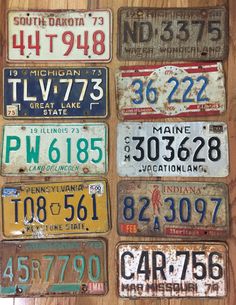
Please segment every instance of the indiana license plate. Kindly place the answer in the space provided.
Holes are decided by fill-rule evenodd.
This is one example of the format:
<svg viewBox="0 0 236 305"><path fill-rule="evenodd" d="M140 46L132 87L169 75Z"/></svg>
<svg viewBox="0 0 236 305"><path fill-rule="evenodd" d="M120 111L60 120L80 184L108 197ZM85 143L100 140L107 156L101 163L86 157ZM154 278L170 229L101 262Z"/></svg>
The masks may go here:
<svg viewBox="0 0 236 305"><path fill-rule="evenodd" d="M117 74L116 80L118 100L119 117L124 120L146 119L150 119L166 117L206 115L216 115L225 111L226 100L224 82L223 68L221 62L210 62L206 63L191 63L145 66L122 66Z"/></svg>
<svg viewBox="0 0 236 305"><path fill-rule="evenodd" d="M156 242L140 242L138 243L120 243L118 246L118 282L119 296L128 298L159 297L223 297L227 295L227 246L223 243L181 243L171 242L171 244Z"/></svg>
<svg viewBox="0 0 236 305"><path fill-rule="evenodd" d="M221 238L227 236L229 230L228 205L228 193L227 186L222 183L190 182L171 182L137 181L126 180L119 182L117 194L118 194L118 231L120 235L137 236L176 237L187 238L185 237L198 238Z"/></svg>
<svg viewBox="0 0 236 305"><path fill-rule="evenodd" d="M103 118L107 116L108 90L108 73L107 68L101 67L102 68L91 67L87 68L4 68L4 114L5 118L10 119L25 118L23 119L42 118L84 118Z"/></svg>
<svg viewBox="0 0 236 305"><path fill-rule="evenodd" d="M130 122L128 123L120 123L118 126L117 149L117 160L118 172L120 176L195 176L224 177L228 175L228 148L227 127L225 123L219 122L201 122L151 123Z"/></svg>
<svg viewBox="0 0 236 305"><path fill-rule="evenodd" d="M107 62L111 60L111 41L112 33L111 10L96 10L90 11L82 10L78 11L72 10L64 10L32 11L29 10L25 11L8 11L8 44L7 61L68 61L99 62Z"/></svg>
<svg viewBox="0 0 236 305"><path fill-rule="evenodd" d="M194 60L218 60L223 59L227 56L228 48L228 15L225 7L197 8L170 8L166 9L135 7L137 8L123 7L118 12L118 57L122 60L157 60L161 61Z"/></svg>
<svg viewBox="0 0 236 305"><path fill-rule="evenodd" d="M15 239L61 237L71 237L80 235L86 233L106 233L110 228L107 186L105 180L92 180L90 181L73 182L53 183L13 184L4 186L2 189L2 231L5 238Z"/></svg>
<svg viewBox="0 0 236 305"><path fill-rule="evenodd" d="M103 123L85 123L83 124L54 124L10 125L4 126L3 137L2 166L2 174L5 175L59 175L69 175L73 176L84 175L95 175L107 173L107 126Z"/></svg>
<svg viewBox="0 0 236 305"><path fill-rule="evenodd" d="M1 262L0 279L0 293L1 297L9 296L14 297L53 296L68 295L104 295L107 291L107 278L106 245L103 239L59 240L60 240L12 242L7 241L0 244L0 258Z"/></svg>

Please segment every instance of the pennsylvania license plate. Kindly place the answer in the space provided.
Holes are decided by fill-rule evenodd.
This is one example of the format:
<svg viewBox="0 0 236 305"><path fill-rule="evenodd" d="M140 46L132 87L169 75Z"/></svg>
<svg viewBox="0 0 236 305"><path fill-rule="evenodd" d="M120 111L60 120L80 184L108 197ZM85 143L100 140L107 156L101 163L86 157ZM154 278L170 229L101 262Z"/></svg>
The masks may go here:
<svg viewBox="0 0 236 305"><path fill-rule="evenodd" d="M100 239L61 240L12 242L7 241L0 244L0 258L1 262L0 277L0 296L5 297L9 296L14 297L55 296L72 295L103 295L107 293L108 281L107 277L106 246L104 240Z"/></svg>
<svg viewBox="0 0 236 305"><path fill-rule="evenodd" d="M118 10L118 56L120 60L150 60L163 61L167 60L171 61L184 60L218 60L223 59L227 56L228 50L228 15L225 7L199 8L170 8L164 9L135 7L137 8L124 7Z"/></svg>
<svg viewBox="0 0 236 305"><path fill-rule="evenodd" d="M220 122L192 122L160 123L155 122L151 123L130 122L128 123L120 123L118 126L117 149L117 158L118 174L121 176L168 176L223 177L228 176L228 147L227 124Z"/></svg>
<svg viewBox="0 0 236 305"><path fill-rule="evenodd" d="M216 238L225 237L228 233L229 229L228 204L228 193L227 186L222 183L190 182L171 182L137 181L126 180L119 182L117 194L118 194L118 231L120 235L135 236L175 237L185 238L187 237L196 238Z"/></svg>
<svg viewBox="0 0 236 305"><path fill-rule="evenodd" d="M45 175L67 175L71 176L88 175L98 175L106 173L108 161L107 134L107 125L103 123L85 123L83 124L55 124L9 125L4 126L3 136L2 165L2 175L36 175L40 176Z"/></svg>
<svg viewBox="0 0 236 305"><path fill-rule="evenodd" d="M15 184L7 185L2 188L2 231L5 238L16 239L35 238L64 237L71 237L80 235L86 233L106 233L109 229L109 212L107 186L105 180L92 180L90 181L54 183Z"/></svg>
<svg viewBox="0 0 236 305"><path fill-rule="evenodd" d="M111 60L111 43L112 33L111 10L96 10L90 11L82 10L78 11L72 10L64 10L32 11L8 11L8 42L7 61L68 61L99 62L107 62Z"/></svg>
<svg viewBox="0 0 236 305"><path fill-rule="evenodd" d="M106 67L97 68L92 66L87 68L4 68L4 117L8 119L13 119L22 118L26 119L33 118L79 118L103 118L107 116L108 90L108 71Z"/></svg>
<svg viewBox="0 0 236 305"><path fill-rule="evenodd" d="M221 62L209 62L207 63L191 63L145 66L122 66L117 74L116 81L118 100L119 117L124 120L147 119L161 118L178 116L217 115L225 111L226 101L223 68Z"/></svg>
<svg viewBox="0 0 236 305"><path fill-rule="evenodd" d="M117 248L118 252L118 284L119 296L128 298L161 297L223 297L227 295L227 246L223 243L179 243L171 242L171 244L156 242L141 242L137 243L120 243Z"/></svg>

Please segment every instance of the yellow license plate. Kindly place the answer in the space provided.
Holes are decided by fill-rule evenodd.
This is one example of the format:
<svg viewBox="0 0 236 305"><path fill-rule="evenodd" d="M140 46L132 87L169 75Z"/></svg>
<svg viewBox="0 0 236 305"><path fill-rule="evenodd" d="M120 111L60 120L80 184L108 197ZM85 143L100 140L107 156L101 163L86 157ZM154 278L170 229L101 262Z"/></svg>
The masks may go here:
<svg viewBox="0 0 236 305"><path fill-rule="evenodd" d="M109 207L107 191L107 185L105 180L83 181L57 183L39 183L19 185L7 185L2 188L2 231L5 238L16 238L20 239L29 238L48 238L58 236L58 237L75 236L85 233L106 233L109 229Z"/></svg>

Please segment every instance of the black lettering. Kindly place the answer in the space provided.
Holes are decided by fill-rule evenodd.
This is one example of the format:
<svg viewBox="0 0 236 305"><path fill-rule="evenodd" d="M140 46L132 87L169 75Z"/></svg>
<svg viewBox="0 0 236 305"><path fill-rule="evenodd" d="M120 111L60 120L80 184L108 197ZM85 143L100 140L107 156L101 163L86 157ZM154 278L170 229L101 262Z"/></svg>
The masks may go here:
<svg viewBox="0 0 236 305"><path fill-rule="evenodd" d="M125 279L130 280L128 279L133 279L134 277L134 273L130 273L130 275L126 275L125 268L125 256L131 256L129 257L134 258L133 254L129 251L126 251L122 254L121 259L121 276Z"/></svg>
<svg viewBox="0 0 236 305"><path fill-rule="evenodd" d="M157 270L160 271L160 272L162 279L166 280L166 278L164 270L166 267L166 258L164 253L160 251L153 251L152 256L152 262L153 276L153 280L157 280ZM157 259L156 259L159 254L162 258L162 262L161 266L157 266Z"/></svg>

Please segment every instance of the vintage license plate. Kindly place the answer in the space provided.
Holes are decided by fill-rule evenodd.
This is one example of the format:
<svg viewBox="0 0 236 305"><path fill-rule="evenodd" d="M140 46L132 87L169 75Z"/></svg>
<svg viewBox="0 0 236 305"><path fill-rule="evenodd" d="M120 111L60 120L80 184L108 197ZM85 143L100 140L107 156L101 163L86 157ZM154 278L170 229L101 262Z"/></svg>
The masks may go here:
<svg viewBox="0 0 236 305"><path fill-rule="evenodd" d="M118 100L119 117L124 120L149 119L166 117L206 115L217 115L225 111L226 98L225 93L224 77L222 64L219 62L209 62L205 63L190 63L144 66L122 66L116 76L116 81Z"/></svg>
<svg viewBox="0 0 236 305"><path fill-rule="evenodd" d="M104 67L99 68L93 67L84 68L4 68L4 115L6 119L29 118L75 118L81 117L84 118L103 118L107 116L108 92L108 70Z"/></svg>
<svg viewBox="0 0 236 305"><path fill-rule="evenodd" d="M216 238L225 237L228 233L229 229L228 208L228 193L227 186L222 183L190 182L172 182L138 181L125 180L118 183L118 210L118 231L120 235L137 236L176 237L187 238L185 237L198 238Z"/></svg>
<svg viewBox="0 0 236 305"><path fill-rule="evenodd" d="M5 238L16 239L34 238L65 237L71 237L80 235L86 233L106 233L110 228L107 186L105 180L92 180L90 181L83 181L79 182L75 181L59 183L53 183L15 184L7 185L2 188L2 231Z"/></svg>
<svg viewBox="0 0 236 305"><path fill-rule="evenodd" d="M223 243L178 243L172 242L171 244L156 242L140 242L138 243L120 243L118 247L118 288L120 297L134 298L153 297L223 297L227 295L227 246Z"/></svg>
<svg viewBox="0 0 236 305"><path fill-rule="evenodd" d="M123 176L197 176L203 177L205 176L214 177L224 177L228 175L228 148L227 125L222 122L192 122L160 123L154 122L150 123L131 122L127 123L120 123L118 126L117 149L117 161L118 175Z"/></svg>
<svg viewBox="0 0 236 305"><path fill-rule="evenodd" d="M8 11L8 42L7 61L68 61L99 62L107 62L111 60L111 39L112 35L111 10L93 10L89 11L83 10L78 11L72 10L66 10L30 11Z"/></svg>
<svg viewBox="0 0 236 305"><path fill-rule="evenodd" d="M2 162L2 175L59 175L68 175L72 176L85 175L97 175L106 173L108 161L107 140L107 125L103 123L85 123L83 124L55 124L9 125L4 126L3 133Z"/></svg>
<svg viewBox="0 0 236 305"><path fill-rule="evenodd" d="M1 297L9 296L14 297L20 297L74 295L104 295L107 291L107 278L106 245L104 240L100 239L92 239L68 240L58 239L60 240L12 242L7 241L0 243L0 258L1 262L0 279L0 293Z"/></svg>
<svg viewBox="0 0 236 305"><path fill-rule="evenodd" d="M123 7L118 12L118 27L120 30L118 33L118 55L121 60L169 60L173 61L180 60L218 60L223 59L227 56L228 48L228 15L225 7L197 8L172 8L164 9L139 7L135 8Z"/></svg>

